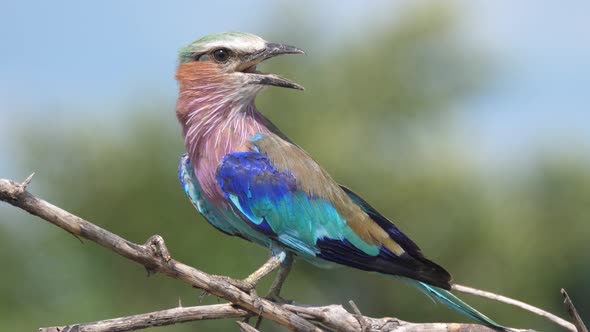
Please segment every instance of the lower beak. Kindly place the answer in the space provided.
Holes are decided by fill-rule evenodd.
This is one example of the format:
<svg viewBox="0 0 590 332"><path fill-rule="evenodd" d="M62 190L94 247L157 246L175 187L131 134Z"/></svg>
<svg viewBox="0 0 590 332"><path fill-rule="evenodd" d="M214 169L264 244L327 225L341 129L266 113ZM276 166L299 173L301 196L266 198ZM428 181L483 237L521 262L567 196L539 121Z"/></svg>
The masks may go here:
<svg viewBox="0 0 590 332"><path fill-rule="evenodd" d="M261 51L248 55L242 60L244 64L244 68L252 67L261 62L268 59L279 55L290 54L305 54L302 50L296 47L284 44L274 43L266 43L266 47ZM304 90L303 86L281 77L273 74L267 74L256 72L248 72L249 79L248 84L270 85L300 90Z"/></svg>
<svg viewBox="0 0 590 332"><path fill-rule="evenodd" d="M272 74L262 74L254 73L249 75L249 79L248 84L266 85L270 85L275 86L295 89L300 90L304 90L304 87L296 83L282 77Z"/></svg>

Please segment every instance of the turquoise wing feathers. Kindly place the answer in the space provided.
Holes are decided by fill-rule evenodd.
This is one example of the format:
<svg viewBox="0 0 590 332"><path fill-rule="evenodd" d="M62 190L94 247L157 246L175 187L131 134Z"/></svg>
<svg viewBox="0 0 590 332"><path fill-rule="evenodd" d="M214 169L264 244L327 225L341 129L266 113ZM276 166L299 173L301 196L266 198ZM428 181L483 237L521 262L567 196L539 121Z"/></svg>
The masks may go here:
<svg viewBox="0 0 590 332"><path fill-rule="evenodd" d="M241 152L227 155L220 166L217 176L219 185L234 208L243 216L246 223L256 230L280 242L301 254L315 256L321 253L317 241L323 238L335 238L346 239L369 254L376 255L379 250L378 246L365 244L349 227L330 202L321 198L311 198L303 191L297 187L296 180L291 173L277 171L270 162L267 156L257 152Z"/></svg>
<svg viewBox="0 0 590 332"><path fill-rule="evenodd" d="M274 241L278 242L304 258L320 259L361 269L412 278L445 288L450 288L450 275L442 268L424 257L417 246L392 223L380 215L351 191L342 189L331 178L313 179L319 173L314 161L297 147L285 141L264 137L255 137L250 151L230 153L224 157L216 173L216 178L220 188L235 211L250 228ZM326 181L314 191L308 183ZM313 172L303 174L310 166ZM363 211L362 203L370 213ZM283 145L271 145L267 143L280 143Z"/></svg>

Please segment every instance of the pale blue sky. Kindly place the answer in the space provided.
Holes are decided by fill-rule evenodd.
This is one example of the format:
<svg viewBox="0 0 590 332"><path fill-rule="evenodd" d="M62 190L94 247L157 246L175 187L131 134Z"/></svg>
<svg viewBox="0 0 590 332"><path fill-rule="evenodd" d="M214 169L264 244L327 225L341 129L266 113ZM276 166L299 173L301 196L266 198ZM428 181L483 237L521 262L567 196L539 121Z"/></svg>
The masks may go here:
<svg viewBox="0 0 590 332"><path fill-rule="evenodd" d="M313 38L323 42L305 49L319 52L340 38L360 38L381 23L394 19L399 8L414 3L409 1L299 1L304 10L282 1L128 1L83 2L62 0L44 1L1 1L0 5L0 129L5 129L12 119L37 117L48 108L80 106L77 112L89 112L106 116L127 106L131 97L145 91L156 91L160 98L168 98L173 101L176 90L173 74L176 63L176 50L183 44L207 33L231 30L238 30L264 34L273 30L271 24L289 24L288 17L304 16L310 27L316 27ZM482 162L511 163L528 155L539 146L568 140L590 153L590 19L590 1L529 1L457 1L458 15L464 33L491 52L501 67L496 81L481 94L461 107L471 110L461 120L456 132L467 141L465 145ZM0 157L0 177L21 175L9 167L18 152L9 148L8 136L4 130L0 134L0 153L8 158ZM284 14L278 21L274 16ZM298 36L289 36L289 42Z"/></svg>
<svg viewBox="0 0 590 332"><path fill-rule="evenodd" d="M463 17L465 30L471 30L472 36L491 49L503 68L494 86L464 106L475 111L465 121L461 128L481 146L480 157L485 161L504 160L507 164L526 157L538 150L553 146L561 148L563 144L571 145L581 153L590 154L590 29L590 1L541 1L527 0L523 1L488 1L460 2L469 12Z"/></svg>

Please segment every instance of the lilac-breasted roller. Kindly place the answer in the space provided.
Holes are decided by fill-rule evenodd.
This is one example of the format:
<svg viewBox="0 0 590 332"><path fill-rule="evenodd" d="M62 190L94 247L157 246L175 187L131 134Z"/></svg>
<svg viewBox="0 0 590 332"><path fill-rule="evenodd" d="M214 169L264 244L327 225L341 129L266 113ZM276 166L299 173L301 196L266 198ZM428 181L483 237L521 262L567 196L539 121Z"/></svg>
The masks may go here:
<svg viewBox="0 0 590 332"><path fill-rule="evenodd" d="M276 55L304 53L299 49L289 45L268 42L252 34L237 32L208 35L181 49L176 77L180 85L176 113L182 126L187 153L180 158L178 174L184 190L193 204L209 223L226 234L239 237L271 249L271 259L257 271L238 284L243 288L253 288L258 280L276 268L280 269L268 295L279 300L279 291L291 265L293 256L301 257L317 265L338 264L400 277L416 286L434 299L484 324L498 328L503 328L450 293L451 277L447 271L424 256L419 247L390 221L354 192L339 184L302 149L294 143L256 109L255 97L264 87L275 86L304 90L301 86L279 76L257 72L256 65Z"/></svg>

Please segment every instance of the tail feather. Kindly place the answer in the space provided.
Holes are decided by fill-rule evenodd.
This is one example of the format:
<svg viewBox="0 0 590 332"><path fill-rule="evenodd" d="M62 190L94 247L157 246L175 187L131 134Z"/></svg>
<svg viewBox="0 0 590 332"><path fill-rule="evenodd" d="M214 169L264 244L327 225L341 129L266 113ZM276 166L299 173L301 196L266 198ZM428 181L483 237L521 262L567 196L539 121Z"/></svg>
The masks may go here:
<svg viewBox="0 0 590 332"><path fill-rule="evenodd" d="M492 320L461 300L449 291L438 287L432 286L423 282L407 279L407 281L425 293L434 300L446 305L454 310L483 324L496 329L506 330L506 328Z"/></svg>

